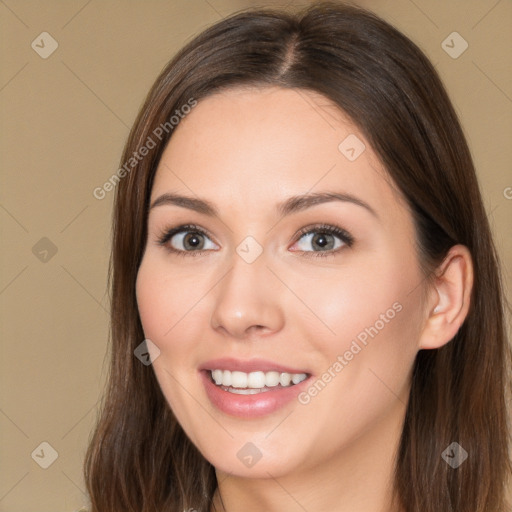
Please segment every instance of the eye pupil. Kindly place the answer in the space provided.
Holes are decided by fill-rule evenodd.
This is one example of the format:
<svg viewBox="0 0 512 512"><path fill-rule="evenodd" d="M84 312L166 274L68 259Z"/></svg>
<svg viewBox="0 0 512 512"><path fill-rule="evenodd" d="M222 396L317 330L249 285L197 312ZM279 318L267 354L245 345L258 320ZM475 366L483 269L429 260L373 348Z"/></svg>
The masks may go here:
<svg viewBox="0 0 512 512"><path fill-rule="evenodd" d="M201 249L202 245L203 247L203 242L200 237L202 236L196 233L191 233L193 234L188 234L183 238L185 248L190 248L197 249L199 245Z"/></svg>
<svg viewBox="0 0 512 512"><path fill-rule="evenodd" d="M323 249L327 248L331 250L334 246L334 242L332 240L328 241L327 237L329 237L333 238L332 235L324 233L319 233L313 237L313 242Z"/></svg>

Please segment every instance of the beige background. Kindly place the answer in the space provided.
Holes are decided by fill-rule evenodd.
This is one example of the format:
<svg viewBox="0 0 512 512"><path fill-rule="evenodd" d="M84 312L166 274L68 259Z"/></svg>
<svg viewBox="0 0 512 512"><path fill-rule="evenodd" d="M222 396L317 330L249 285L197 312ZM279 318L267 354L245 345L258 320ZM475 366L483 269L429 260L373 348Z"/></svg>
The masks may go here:
<svg viewBox="0 0 512 512"><path fill-rule="evenodd" d="M0 78L1 170L0 217L3 241L0 287L2 343L0 402L1 461L0 478L0 511L73 511L86 503L81 464L105 377L108 318L106 283L113 192L100 201L91 194L116 171L127 132L145 95L161 68L186 41L210 24L239 9L257 5L298 7L308 2L228 0L118 1L83 0L47 2L0 0L2 69ZM373 0L355 2L373 9L418 43L439 70L462 121L476 164L487 209L501 255L510 298L512 242L509 232L512 215L512 122L512 93L510 52L512 40L512 4L510 0L434 0ZM440 45L455 30L469 43L469 48L455 60ZM44 60L30 45L43 32L47 32L59 43L56 51ZM36 461L48 460L51 451L40 443L48 442L59 455L49 469L42 469Z"/></svg>

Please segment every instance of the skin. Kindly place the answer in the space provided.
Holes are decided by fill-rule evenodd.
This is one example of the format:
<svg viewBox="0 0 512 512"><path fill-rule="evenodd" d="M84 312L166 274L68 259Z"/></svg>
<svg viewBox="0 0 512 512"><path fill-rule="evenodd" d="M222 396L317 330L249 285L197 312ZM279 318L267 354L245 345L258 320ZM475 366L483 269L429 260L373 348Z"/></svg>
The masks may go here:
<svg viewBox="0 0 512 512"><path fill-rule="evenodd" d="M161 351L152 365L163 393L189 438L215 467L219 484L214 510L243 511L391 511L391 485L394 460L404 418L414 359L419 349L439 348L454 336L467 314L472 278L471 258L464 246L453 247L432 284L424 278L415 249L412 215L363 135L329 100L315 93L271 87L260 89L231 89L202 100L178 125L158 164L150 203L168 191L210 201L219 211L218 219L175 205L161 205L151 209L148 218L148 241L138 275L136 292L144 333ZM199 376L198 367L207 360L226 356L241 359L263 358L310 372L314 383L350 348L353 340L397 303L402 308L306 405L295 400L273 413L257 419L238 418L224 413L211 405ZM165 228L193 222L213 236L204 239L206 253L183 257L156 243ZM281 218L274 208L290 196L327 191L350 194L367 203L375 213L350 202L330 201ZM342 249L328 257L314 256L322 251L307 235L296 235L299 229L319 223L341 226L355 238L351 247L332 237ZM337 147L349 134L355 134L367 147L357 159L351 162ZM249 265L235 249L249 235L262 246L264 252ZM236 454L249 441L263 454L254 466L246 467ZM173 247L186 250L175 234Z"/></svg>

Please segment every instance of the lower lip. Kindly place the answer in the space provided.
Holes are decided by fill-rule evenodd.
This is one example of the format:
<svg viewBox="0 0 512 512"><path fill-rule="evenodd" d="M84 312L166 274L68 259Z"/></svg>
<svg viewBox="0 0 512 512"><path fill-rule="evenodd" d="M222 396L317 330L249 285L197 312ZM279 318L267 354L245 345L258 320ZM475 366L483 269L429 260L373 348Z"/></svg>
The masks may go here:
<svg viewBox="0 0 512 512"><path fill-rule="evenodd" d="M296 398L301 391L308 383L310 377L296 385L285 387L279 386L257 394L247 395L236 394L225 390L213 383L210 377L211 373L204 370L200 372L207 395L212 404L221 411L229 415L246 418L254 418L264 416L282 408Z"/></svg>

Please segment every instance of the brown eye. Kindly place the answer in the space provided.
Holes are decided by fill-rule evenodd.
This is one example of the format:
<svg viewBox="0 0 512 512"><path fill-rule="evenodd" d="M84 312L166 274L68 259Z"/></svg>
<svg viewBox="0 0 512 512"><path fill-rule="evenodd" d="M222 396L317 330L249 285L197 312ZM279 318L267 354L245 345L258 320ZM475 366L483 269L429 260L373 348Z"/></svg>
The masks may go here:
<svg viewBox="0 0 512 512"><path fill-rule="evenodd" d="M313 250L325 250L323 249L330 250L335 248L336 242L336 238L334 235L325 233L317 233L312 236L310 240ZM336 248L340 246L339 243ZM319 247L319 249L316 248Z"/></svg>
<svg viewBox="0 0 512 512"><path fill-rule="evenodd" d="M196 233L188 233L182 238L181 242L186 250L202 249L204 245L204 239L203 235Z"/></svg>
<svg viewBox="0 0 512 512"><path fill-rule="evenodd" d="M170 251L182 255L195 255L204 251L218 248L211 240L210 238L203 230L192 225L187 225L167 230L158 240L158 244L165 247Z"/></svg>
<svg viewBox="0 0 512 512"><path fill-rule="evenodd" d="M344 246L350 246L354 243L352 236L344 230L335 226L326 225L303 228L299 234L301 236L296 244L298 251L310 253L315 252L319 253L318 256L326 255L331 253L335 253Z"/></svg>

